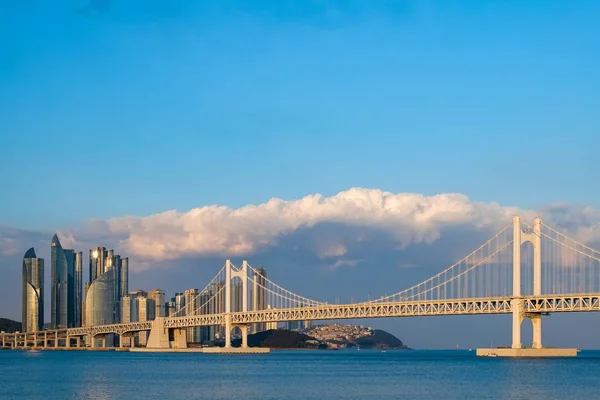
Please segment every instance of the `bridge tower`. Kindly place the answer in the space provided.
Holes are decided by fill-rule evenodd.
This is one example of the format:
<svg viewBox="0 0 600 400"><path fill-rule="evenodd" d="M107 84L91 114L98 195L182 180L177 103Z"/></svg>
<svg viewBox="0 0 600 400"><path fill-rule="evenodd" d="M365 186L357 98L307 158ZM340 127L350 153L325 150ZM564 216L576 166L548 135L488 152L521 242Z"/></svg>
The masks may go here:
<svg viewBox="0 0 600 400"><path fill-rule="evenodd" d="M237 327L241 330L242 340L242 347L247 347L247 340L249 327L247 324L237 325L232 325L231 311L232 284L232 280L237 277L241 278L242 286L242 310L238 311L247 312L248 310L248 264L246 260L243 261L240 269L233 266L230 260L226 260L225 273L226 271L225 288L225 348L231 348L231 333L233 328Z"/></svg>
<svg viewBox="0 0 600 400"><path fill-rule="evenodd" d="M531 243L533 250L533 295L541 295L541 236L540 236L542 221L538 216L534 219L532 232L524 232L521 227L521 218L516 215L513 219L513 297L511 301L512 315L512 348L519 349L522 347L521 340L521 324L526 317L531 320L533 327L533 334L532 347L536 349L542 349L542 338L541 313L524 312L524 305L521 292L521 248L524 243Z"/></svg>

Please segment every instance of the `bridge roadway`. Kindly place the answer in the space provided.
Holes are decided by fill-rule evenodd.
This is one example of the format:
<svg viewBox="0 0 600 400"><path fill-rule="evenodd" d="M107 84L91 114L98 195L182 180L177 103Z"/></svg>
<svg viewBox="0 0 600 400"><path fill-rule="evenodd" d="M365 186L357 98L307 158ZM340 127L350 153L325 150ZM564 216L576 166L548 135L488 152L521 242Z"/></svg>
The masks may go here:
<svg viewBox="0 0 600 400"><path fill-rule="evenodd" d="M70 339L89 335L93 336L110 334L129 335L135 332L151 330L153 323L161 323L163 329L218 325L225 325L227 317L231 318L231 325L247 325L252 323L314 320L326 320L424 316L504 314L511 314L513 299L520 300L514 304L526 313L587 312L600 311L600 293L590 293L586 294L577 294L525 296L519 298L507 297L443 300L429 300L380 303L372 302L299 308L258 310L254 311L162 318L152 321L117 324L23 333L0 333L0 344L4 347L18 347L27 346L27 343L52 343L58 346L55 341L62 340L71 343ZM80 342L77 338L77 347Z"/></svg>

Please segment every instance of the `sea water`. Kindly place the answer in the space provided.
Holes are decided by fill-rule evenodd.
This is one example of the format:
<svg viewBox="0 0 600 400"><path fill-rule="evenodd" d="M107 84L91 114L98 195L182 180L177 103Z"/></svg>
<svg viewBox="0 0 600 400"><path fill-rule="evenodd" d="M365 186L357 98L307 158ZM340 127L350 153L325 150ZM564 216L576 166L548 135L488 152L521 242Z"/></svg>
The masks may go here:
<svg viewBox="0 0 600 400"><path fill-rule="evenodd" d="M577 358L553 359L523 359L477 358L474 351L373 351L365 350L319 351L276 351L263 355L237 355L178 353L142 353L75 351L42 351L36 352L4 350L0 352L0 400L25 399L56 400L79 399L100 400L119 399L170 400L187 399L401 399L600 399L600 351L582 351Z"/></svg>

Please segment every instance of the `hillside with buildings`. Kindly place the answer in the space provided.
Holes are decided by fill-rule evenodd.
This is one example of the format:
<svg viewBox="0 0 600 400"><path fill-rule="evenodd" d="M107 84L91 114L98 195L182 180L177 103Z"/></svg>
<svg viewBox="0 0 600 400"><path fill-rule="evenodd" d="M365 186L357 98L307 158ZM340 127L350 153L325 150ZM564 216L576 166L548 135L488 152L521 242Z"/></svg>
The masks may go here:
<svg viewBox="0 0 600 400"><path fill-rule="evenodd" d="M323 343L327 344L328 348L351 348L355 347L369 349L410 349L402 341L386 331L380 330L375 330L369 327L353 325L337 324L329 324L325 325L317 325L301 332Z"/></svg>

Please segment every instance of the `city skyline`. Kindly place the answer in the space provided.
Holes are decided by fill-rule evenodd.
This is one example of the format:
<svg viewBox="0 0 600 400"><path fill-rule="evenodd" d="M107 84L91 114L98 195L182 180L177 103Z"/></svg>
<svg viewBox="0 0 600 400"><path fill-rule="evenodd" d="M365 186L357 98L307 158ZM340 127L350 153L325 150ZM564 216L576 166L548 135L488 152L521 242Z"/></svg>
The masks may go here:
<svg viewBox="0 0 600 400"><path fill-rule="evenodd" d="M19 2L0 9L0 29L6 62L0 62L0 132L7 132L0 146L0 254L0 315L18 320L22 256L31 246L46 263L44 320L51 321L50 239L56 231L63 248L82 250L105 246L130 257L129 290L159 287L170 294L201 286L227 258L265 265L273 280L316 300L348 302L378 297L418 282L463 257L515 214L541 217L551 225L592 247L600 247L600 192L597 185L600 160L595 151L600 124L597 117L600 71L597 64L600 5L596 2L400 2L401 6L377 2L334 1L323 7L315 3L293 6L278 2L252 2L240 8L217 3L154 2L142 5L114 0L103 13L75 14L54 2L32 8ZM507 332L501 318L476 317L474 330L465 329L461 319L380 320L373 323L416 347L451 347L506 343ZM593 333L600 325L592 315L568 315L549 318L549 343L600 347ZM59 190L48 172L68 182L69 190ZM582 328L572 335L566 329L574 323Z"/></svg>

